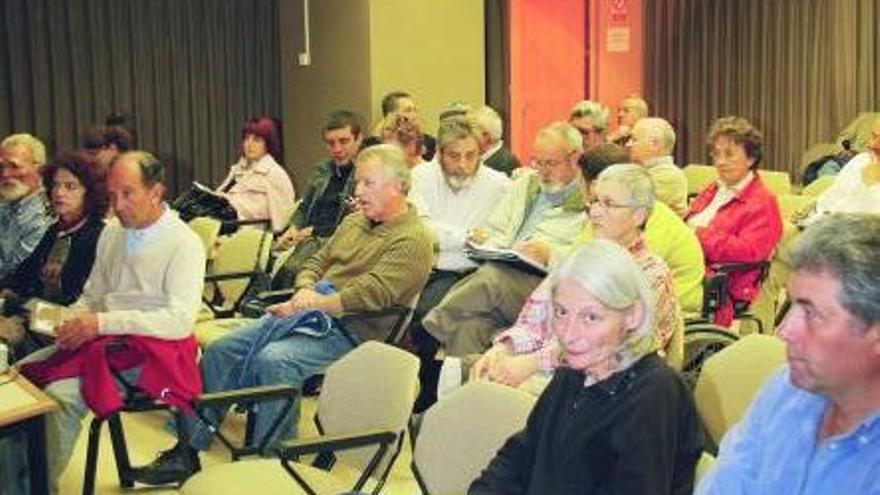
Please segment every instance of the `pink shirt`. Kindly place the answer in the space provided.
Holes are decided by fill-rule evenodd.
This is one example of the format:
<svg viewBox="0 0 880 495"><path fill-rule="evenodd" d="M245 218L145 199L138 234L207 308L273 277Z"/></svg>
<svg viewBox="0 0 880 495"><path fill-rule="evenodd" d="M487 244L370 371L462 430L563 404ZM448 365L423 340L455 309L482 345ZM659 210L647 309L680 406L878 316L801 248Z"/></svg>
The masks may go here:
<svg viewBox="0 0 880 495"><path fill-rule="evenodd" d="M243 220L260 219L270 219L273 231L278 232L286 227L285 223L294 204L295 198L293 186L287 173L268 152L259 160L248 165L243 158L231 166L230 173L217 189L217 192L225 195L237 212L239 219ZM235 182L229 190L222 193L234 178Z"/></svg>

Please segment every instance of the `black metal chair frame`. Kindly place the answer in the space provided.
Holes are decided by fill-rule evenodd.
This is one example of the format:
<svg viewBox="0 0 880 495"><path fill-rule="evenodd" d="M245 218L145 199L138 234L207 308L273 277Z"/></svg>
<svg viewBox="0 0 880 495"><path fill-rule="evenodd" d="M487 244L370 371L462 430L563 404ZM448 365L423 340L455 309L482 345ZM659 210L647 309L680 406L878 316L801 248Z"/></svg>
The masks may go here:
<svg viewBox="0 0 880 495"><path fill-rule="evenodd" d="M716 272L703 281L703 301L699 318L686 321L687 324L698 323L711 323L717 310L725 304L730 296L729 291L729 277L730 273L760 269L760 274L756 284L760 286L769 274L770 264L768 260L755 263L725 263L712 266ZM748 304L734 301L734 319L755 321L759 334L764 332L763 325L759 318L748 312Z"/></svg>

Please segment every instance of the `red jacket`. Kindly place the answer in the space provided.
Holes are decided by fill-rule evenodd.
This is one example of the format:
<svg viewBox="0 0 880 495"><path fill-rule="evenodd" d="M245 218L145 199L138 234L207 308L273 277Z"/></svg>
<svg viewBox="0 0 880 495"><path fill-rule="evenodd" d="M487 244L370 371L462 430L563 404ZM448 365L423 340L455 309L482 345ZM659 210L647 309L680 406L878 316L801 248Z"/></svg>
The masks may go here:
<svg viewBox="0 0 880 495"><path fill-rule="evenodd" d="M728 203L721 207L707 226L696 228L696 234L702 246L707 268L707 276L714 274L713 265L736 262L751 263L769 260L782 235L782 222L777 200L764 186L757 172L754 179ZM715 323L728 326L733 318L733 301L750 302L758 296L760 269L730 273L730 297L726 304L719 309L715 316ZM697 196L690 205L688 217L700 212L710 204L718 190L718 183L712 183Z"/></svg>
<svg viewBox="0 0 880 495"><path fill-rule="evenodd" d="M28 363L22 366L21 373L41 388L50 383L64 378L79 377L81 381L81 392L84 400L97 417L105 417L121 408L123 403L110 368L118 371L140 366L141 370L135 385L152 398L191 413L191 401L202 392L202 381L196 360L198 345L194 337L174 341L140 336L103 337L90 341L75 350L59 350L43 361ZM121 340L126 344L124 348L108 354L105 349L108 343Z"/></svg>

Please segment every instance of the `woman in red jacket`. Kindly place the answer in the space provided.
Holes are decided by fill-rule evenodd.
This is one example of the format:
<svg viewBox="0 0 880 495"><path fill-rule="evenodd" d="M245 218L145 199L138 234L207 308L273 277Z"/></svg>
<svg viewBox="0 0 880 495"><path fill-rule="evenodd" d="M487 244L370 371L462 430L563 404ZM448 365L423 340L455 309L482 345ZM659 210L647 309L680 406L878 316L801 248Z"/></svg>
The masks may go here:
<svg viewBox="0 0 880 495"><path fill-rule="evenodd" d="M776 198L765 188L757 171L761 158L762 133L743 117L724 117L715 121L710 128L708 138L712 159L718 173L718 180L704 189L692 202L686 220L695 231L702 246L709 277L720 263L755 263L768 260L780 239L782 231L782 222ZM715 314L715 323L728 326L733 318L733 310L735 302L750 303L758 296L760 269L731 272L729 286L730 296Z"/></svg>

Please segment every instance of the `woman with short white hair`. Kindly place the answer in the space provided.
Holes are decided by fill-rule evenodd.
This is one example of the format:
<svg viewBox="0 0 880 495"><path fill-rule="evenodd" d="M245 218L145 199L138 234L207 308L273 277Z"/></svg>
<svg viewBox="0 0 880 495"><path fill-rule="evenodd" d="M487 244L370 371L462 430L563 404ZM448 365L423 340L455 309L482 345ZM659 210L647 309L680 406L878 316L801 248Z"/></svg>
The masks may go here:
<svg viewBox="0 0 880 495"><path fill-rule="evenodd" d="M597 239L575 252L550 277L552 308L549 324L561 351L561 364L530 415L524 430L510 438L470 488L470 494L606 493L689 494L693 487L695 466L703 448L701 428L690 392L674 371L656 353L656 341L653 334L653 295L645 274L625 248L611 241Z"/></svg>

